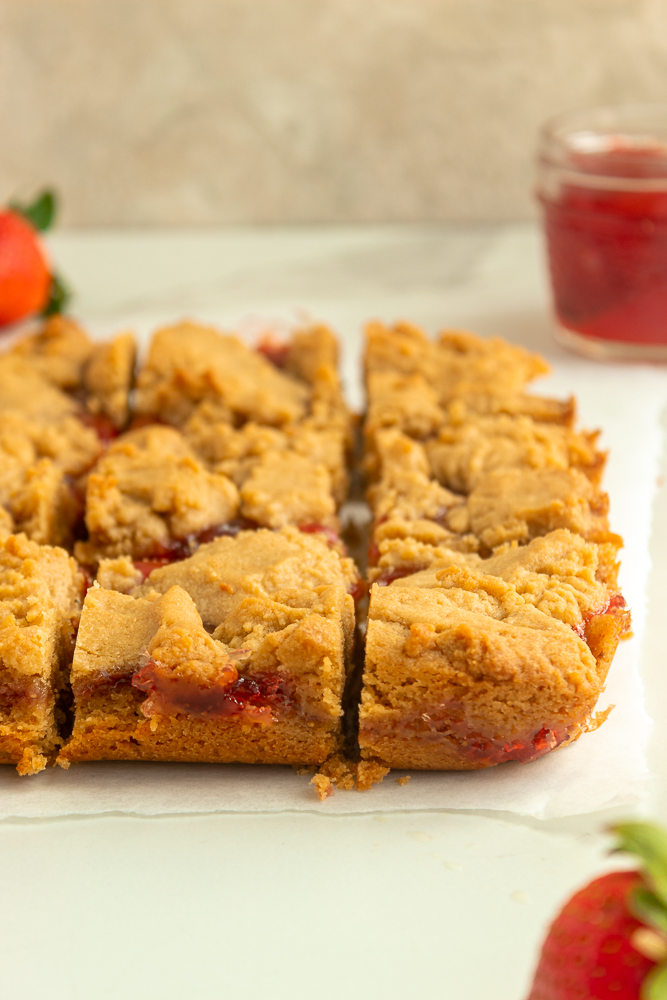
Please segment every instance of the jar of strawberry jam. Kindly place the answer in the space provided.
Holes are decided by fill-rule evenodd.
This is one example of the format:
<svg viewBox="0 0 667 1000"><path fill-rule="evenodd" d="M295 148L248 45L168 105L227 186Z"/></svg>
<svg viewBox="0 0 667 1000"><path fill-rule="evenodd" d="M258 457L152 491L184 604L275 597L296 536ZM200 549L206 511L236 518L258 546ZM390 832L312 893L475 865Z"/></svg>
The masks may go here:
<svg viewBox="0 0 667 1000"><path fill-rule="evenodd" d="M667 105L632 105L591 109L552 119L542 131L539 152L538 198L542 204L557 326L557 338L566 346L592 358L667 361Z"/></svg>

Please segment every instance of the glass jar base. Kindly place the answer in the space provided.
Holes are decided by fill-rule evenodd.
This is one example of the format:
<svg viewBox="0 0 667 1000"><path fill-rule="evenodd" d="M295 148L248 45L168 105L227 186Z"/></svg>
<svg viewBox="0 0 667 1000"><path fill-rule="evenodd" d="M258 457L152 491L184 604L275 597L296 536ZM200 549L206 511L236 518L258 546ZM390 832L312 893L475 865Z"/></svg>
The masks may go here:
<svg viewBox="0 0 667 1000"><path fill-rule="evenodd" d="M578 354L593 360L606 361L627 361L667 363L667 344L634 344L589 337L573 331L557 323L555 330L556 340L564 347Z"/></svg>

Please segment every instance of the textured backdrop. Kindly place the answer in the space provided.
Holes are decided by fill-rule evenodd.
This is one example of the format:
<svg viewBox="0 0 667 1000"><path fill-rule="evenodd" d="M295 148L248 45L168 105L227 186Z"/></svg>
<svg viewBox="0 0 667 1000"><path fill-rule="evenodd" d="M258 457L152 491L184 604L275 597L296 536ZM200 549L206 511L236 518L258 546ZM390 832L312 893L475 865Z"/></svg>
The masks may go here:
<svg viewBox="0 0 667 1000"><path fill-rule="evenodd" d="M66 221L76 225L483 219L522 218L530 214L531 160L537 126L549 114L571 106L617 100L667 99L667 0L0 0L0 197L29 192L45 181L57 183L64 197Z"/></svg>

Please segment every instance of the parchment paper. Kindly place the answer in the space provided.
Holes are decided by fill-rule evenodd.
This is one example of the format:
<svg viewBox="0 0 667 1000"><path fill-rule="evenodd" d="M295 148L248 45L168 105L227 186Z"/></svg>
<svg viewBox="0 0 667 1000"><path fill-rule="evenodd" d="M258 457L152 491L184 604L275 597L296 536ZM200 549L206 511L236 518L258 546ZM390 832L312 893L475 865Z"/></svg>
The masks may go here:
<svg viewBox="0 0 667 1000"><path fill-rule="evenodd" d="M621 644L611 669L606 690L598 706L615 705L607 722L596 732L583 736L578 742L529 765L513 763L474 773L413 773L407 787L395 781L404 772L391 772L382 784L365 793L339 791L324 803L319 803L307 778L286 767L109 762L74 765L67 771L54 767L32 778L19 778L11 766L0 766L0 818L123 813L141 815L220 812L316 811L328 815L377 811L448 809L494 810L541 818L573 815L636 802L645 795L649 778L645 754L650 728L639 670L645 615L645 591L650 565L649 545L652 503L657 487L662 438L660 416L667 400L667 373L654 367L601 365L563 356L555 363L555 375L540 386L540 392L578 396L583 425L604 428L603 444L611 453L604 484L611 496L612 528L626 537L621 580L624 593L632 609L634 637Z"/></svg>

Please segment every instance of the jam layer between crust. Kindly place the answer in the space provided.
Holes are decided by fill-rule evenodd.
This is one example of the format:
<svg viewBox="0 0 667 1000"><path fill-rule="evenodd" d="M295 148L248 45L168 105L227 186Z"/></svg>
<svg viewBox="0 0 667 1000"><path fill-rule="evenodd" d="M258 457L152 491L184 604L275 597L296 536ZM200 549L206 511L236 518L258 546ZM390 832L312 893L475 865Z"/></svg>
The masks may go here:
<svg viewBox="0 0 667 1000"><path fill-rule="evenodd" d="M278 674L261 674L250 676L240 676L232 665L212 684L203 687L181 677L174 677L172 671L151 660L135 672L131 679L132 686L142 691L148 692L148 696L141 706L142 713L147 717L184 714L193 718L220 719L235 717L238 721L271 724L288 713L293 704L293 685Z"/></svg>
<svg viewBox="0 0 667 1000"><path fill-rule="evenodd" d="M286 676L276 673L260 673L240 677L233 666L212 684L205 686L175 675L172 671L150 659L147 663L133 670L117 674L101 674L74 684L74 694L78 704L85 714L85 701L95 697L105 697L115 690L130 686L148 695L141 703L141 712L146 717L185 715L191 718L212 720L233 719L241 723L256 723L267 725L280 721L298 710L294 682Z"/></svg>
<svg viewBox="0 0 667 1000"><path fill-rule="evenodd" d="M20 680L15 678L5 679L0 678L0 715L9 713L17 706L34 708L44 708L54 699L50 687L40 678L29 676Z"/></svg>
<svg viewBox="0 0 667 1000"><path fill-rule="evenodd" d="M460 706L455 703L437 706L426 706L421 710L383 724L361 722L359 736L362 749L388 739L402 742L406 749L413 747L429 748L443 743L454 757L460 760L462 768L482 768L510 761L530 763L576 738L585 724L584 720L563 725L562 721L545 720L540 727L508 738L500 738L483 733L470 726L460 716Z"/></svg>

